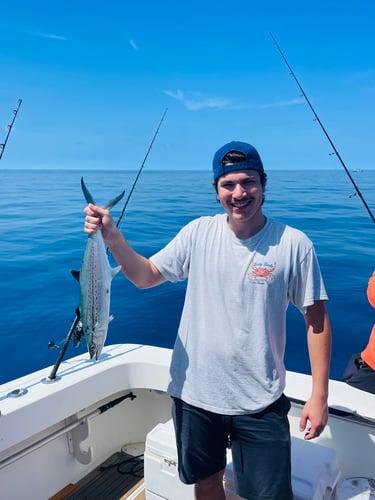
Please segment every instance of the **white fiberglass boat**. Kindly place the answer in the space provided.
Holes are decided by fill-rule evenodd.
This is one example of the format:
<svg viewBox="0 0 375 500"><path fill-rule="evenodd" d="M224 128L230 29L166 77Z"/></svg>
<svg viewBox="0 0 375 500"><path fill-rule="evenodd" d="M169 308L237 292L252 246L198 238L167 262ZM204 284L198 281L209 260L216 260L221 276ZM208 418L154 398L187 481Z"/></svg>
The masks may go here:
<svg viewBox="0 0 375 500"><path fill-rule="evenodd" d="M60 499L163 499L176 500L193 499L193 487L180 484L176 469L176 455L170 409L170 399L166 392L169 376L170 349L130 344L105 346L99 362L89 361L87 353L62 362L57 378L49 380L50 368L41 370L2 385L0 391L0 498L6 500L17 500L28 498L35 500ZM292 439L292 470L295 499L314 500L375 499L375 425L375 395L356 389L338 381L330 381L330 413L328 425L320 438L310 442L305 441L298 428L299 414L311 388L310 376L288 371L286 393L292 404L290 415ZM228 463L225 475L226 498L235 499L230 456L228 452Z"/></svg>

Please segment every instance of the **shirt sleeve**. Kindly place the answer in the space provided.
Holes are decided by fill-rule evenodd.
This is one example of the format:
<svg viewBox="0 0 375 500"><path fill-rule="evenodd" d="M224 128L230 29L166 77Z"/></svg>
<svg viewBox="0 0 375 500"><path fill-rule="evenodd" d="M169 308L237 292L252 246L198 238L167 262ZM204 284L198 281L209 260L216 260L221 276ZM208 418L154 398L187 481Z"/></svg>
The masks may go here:
<svg viewBox="0 0 375 500"><path fill-rule="evenodd" d="M307 307L312 306L316 300L328 300L328 296L326 291L319 264L313 245L311 244L308 250L302 260L298 262L294 278L290 287L289 292L290 299L295 306L304 314L306 313Z"/></svg>
<svg viewBox="0 0 375 500"><path fill-rule="evenodd" d="M189 272L191 248L191 222L188 225L181 229L177 235L162 249L149 258L162 275L167 281L176 282L185 280L188 276Z"/></svg>

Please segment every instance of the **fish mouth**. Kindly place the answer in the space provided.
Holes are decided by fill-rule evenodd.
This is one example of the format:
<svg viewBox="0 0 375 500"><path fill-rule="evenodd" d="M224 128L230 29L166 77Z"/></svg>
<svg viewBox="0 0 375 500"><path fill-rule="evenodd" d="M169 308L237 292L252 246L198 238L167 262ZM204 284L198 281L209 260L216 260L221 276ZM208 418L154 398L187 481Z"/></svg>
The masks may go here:
<svg viewBox="0 0 375 500"><path fill-rule="evenodd" d="M100 346L96 344L91 344L88 346L89 356L90 354L90 359L93 359L98 360L100 356L102 350L102 346Z"/></svg>

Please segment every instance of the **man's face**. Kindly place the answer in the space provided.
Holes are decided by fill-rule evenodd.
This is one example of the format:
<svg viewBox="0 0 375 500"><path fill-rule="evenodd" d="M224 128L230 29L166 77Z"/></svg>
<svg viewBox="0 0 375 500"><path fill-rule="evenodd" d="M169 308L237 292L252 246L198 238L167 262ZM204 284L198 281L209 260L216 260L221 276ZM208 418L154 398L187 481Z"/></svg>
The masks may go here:
<svg viewBox="0 0 375 500"><path fill-rule="evenodd" d="M265 190L261 183L260 177L258 171L254 170L241 170L226 174L218 179L217 186L217 198L220 202L227 213L231 222L242 222L249 221L261 214L261 207L263 200Z"/></svg>

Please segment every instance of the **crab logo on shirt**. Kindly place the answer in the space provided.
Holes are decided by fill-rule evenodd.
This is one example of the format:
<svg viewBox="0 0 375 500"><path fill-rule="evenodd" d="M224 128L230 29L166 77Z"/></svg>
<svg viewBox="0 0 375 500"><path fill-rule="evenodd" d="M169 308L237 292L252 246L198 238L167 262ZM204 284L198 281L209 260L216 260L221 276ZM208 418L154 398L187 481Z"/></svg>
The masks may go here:
<svg viewBox="0 0 375 500"><path fill-rule="evenodd" d="M271 282L273 279L273 273L277 267L275 262L272 264L266 262L264 263L252 263L251 270L248 275L249 279L254 283L262 283L262 284Z"/></svg>

